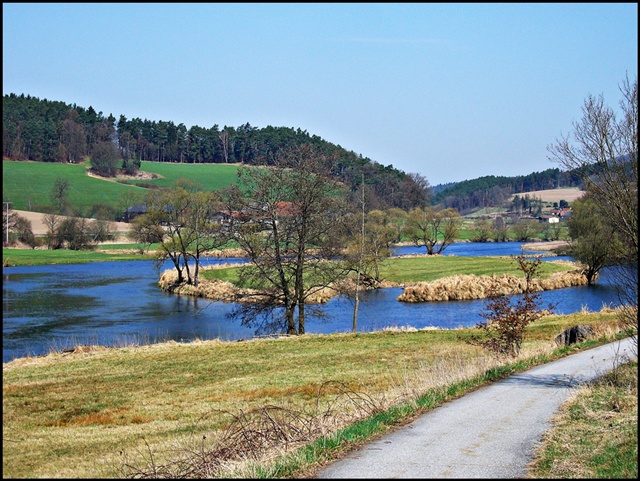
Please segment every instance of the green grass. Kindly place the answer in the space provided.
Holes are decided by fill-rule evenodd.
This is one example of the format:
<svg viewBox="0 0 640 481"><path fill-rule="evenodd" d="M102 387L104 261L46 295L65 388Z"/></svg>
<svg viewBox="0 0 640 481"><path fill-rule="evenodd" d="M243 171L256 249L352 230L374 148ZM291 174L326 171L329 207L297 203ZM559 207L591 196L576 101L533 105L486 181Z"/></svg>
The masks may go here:
<svg viewBox="0 0 640 481"><path fill-rule="evenodd" d="M135 182L136 184L145 183L165 187L170 187L177 179L187 179L202 185L203 188L208 191L218 190L233 184L237 182L237 175L238 165L220 164L177 164L158 162L151 162L145 161L141 163L141 170L147 172L159 174L160 178Z"/></svg>
<svg viewBox="0 0 640 481"><path fill-rule="evenodd" d="M78 164L64 164L52 163L3 161L3 202L11 202L12 209L40 212L44 212L51 202L51 191L57 178L69 181L69 200L72 206L82 212L86 212L95 204L99 203L116 207L122 196L128 193L139 194L144 193L144 189L137 187L99 179L88 176L86 166Z"/></svg>
<svg viewBox="0 0 640 481"><path fill-rule="evenodd" d="M147 260L153 258L151 254L126 254L97 252L89 250L85 250L77 251L65 249L55 250L38 250L7 248L3 248L3 266L47 265L48 264L70 264L94 262L136 260Z"/></svg>
<svg viewBox="0 0 640 481"><path fill-rule="evenodd" d="M124 459L142 470L151 451L158 466L184 454L181 448L212 449L218 433L231 426L233 416L276 405L321 419L330 412L352 420L337 428L326 424L327 436L305 443L306 460L281 458L273 462L260 462L252 472L228 473L239 477L290 477L309 476L322 462L340 456L345 449L366 441L439 404L525 368L574 352L582 347L555 349L547 331L539 328L552 321L556 330L580 323L591 324L604 332L616 323L614 313L545 317L530 326L520 359L513 364L503 364L479 348L463 341L473 330L382 331L371 333L312 335L238 342L210 341L90 350L73 354L56 353L43 357L22 359L3 365L3 477L52 477L83 478L120 477ZM371 415L357 416L349 399L368 399L368 406L376 406Z"/></svg>
<svg viewBox="0 0 640 481"><path fill-rule="evenodd" d="M422 281L429 282L441 278L460 274L485 275L499 275L504 273L522 277L523 274L515 260L508 257L496 257L436 256L424 257L391 258L386 260L380 270L381 277L388 281L401 284ZM217 279L233 283L238 283L238 274L240 267L230 267L201 271L201 277L208 280ZM553 263L544 261L541 265L540 274L543 279L553 273L569 270L573 268L567 264Z"/></svg>
<svg viewBox="0 0 640 481"><path fill-rule="evenodd" d="M82 212L86 212L95 204L103 204L119 208L122 196L129 195L143 196L147 189L133 185L127 185L111 180L104 180L88 176L86 164L68 164L33 162L3 161L3 202L12 202L12 209L40 212L44 212L51 202L50 195L56 179L60 178L69 181L69 200L72 206ZM176 164L153 162L142 162L140 170L156 173L162 176L156 179L136 181L132 184L148 184L160 186L170 186L177 180L183 178L200 184L207 190L216 190L235 183L238 166L225 164Z"/></svg>
<svg viewBox="0 0 640 481"><path fill-rule="evenodd" d="M636 360L619 366L590 385L582 388L572 400L562 408L554 423L554 428L545 434L542 445L538 448L536 458L532 464L530 477L542 478L623 479L638 479L638 365Z"/></svg>

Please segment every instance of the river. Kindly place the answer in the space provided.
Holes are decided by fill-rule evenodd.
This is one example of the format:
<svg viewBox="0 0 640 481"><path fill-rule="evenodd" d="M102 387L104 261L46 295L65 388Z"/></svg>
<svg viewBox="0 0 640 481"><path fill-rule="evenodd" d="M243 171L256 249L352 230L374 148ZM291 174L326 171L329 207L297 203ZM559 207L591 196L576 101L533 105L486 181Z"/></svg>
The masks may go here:
<svg viewBox="0 0 640 481"><path fill-rule="evenodd" d="M3 363L19 357L45 354L83 344L114 346L147 344L172 340L184 342L219 338L224 341L246 339L265 334L258 326L243 326L238 319L228 316L236 305L167 294L157 287L158 274L151 261L119 261L81 264L11 267L3 268ZM395 301L402 291L400 287L361 293L357 331L365 332L389 328L418 328L430 327L445 328L470 327L483 320L485 300L407 304ZM583 310L598 311L604 306L616 306L618 299L608 273L605 269L596 285L567 288L541 293L541 308L551 303L557 304L554 313L567 314ZM320 307L323 316L307 313L306 333L351 332L353 316L353 299L335 298ZM522 243L455 243L444 252L449 255L517 255L521 253L538 254L533 251L522 251ZM394 255L424 253L424 248L402 247L394 250ZM208 259L210 263L227 263L230 259Z"/></svg>

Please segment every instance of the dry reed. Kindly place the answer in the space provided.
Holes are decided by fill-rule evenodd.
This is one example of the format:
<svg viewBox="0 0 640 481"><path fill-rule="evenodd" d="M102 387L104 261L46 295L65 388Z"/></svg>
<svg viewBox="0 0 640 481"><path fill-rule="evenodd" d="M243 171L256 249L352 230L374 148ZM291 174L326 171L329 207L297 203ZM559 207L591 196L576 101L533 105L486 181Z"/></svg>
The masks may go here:
<svg viewBox="0 0 640 481"><path fill-rule="evenodd" d="M406 286L403 292L396 300L403 302L423 302L482 299L487 298L491 292L496 292L502 295L512 295L525 293L526 283L524 278L508 274L503 274L498 276L456 275L439 279L431 282L419 282ZM551 290L587 284L587 278L578 270L570 272L555 273L546 279L533 279L529 287L533 291Z"/></svg>

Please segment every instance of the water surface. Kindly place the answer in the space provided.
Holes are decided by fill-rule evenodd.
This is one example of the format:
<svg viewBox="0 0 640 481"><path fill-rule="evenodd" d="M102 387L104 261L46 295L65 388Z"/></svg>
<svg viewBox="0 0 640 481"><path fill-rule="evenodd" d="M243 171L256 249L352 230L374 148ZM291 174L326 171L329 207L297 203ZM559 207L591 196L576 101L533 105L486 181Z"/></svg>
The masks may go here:
<svg viewBox="0 0 640 481"><path fill-rule="evenodd" d="M133 343L145 344L170 340L186 342L196 339L220 339L226 341L251 338L265 333L258 325L244 327L238 319L228 316L236 305L167 294L157 287L158 274L151 261L119 261L81 264L13 267L3 269L3 362L29 355L38 355L82 344L95 344L115 346ZM357 327L359 332L379 330L387 327L442 328L470 327L483 320L481 314L484 310L485 300L420 303L412 304L395 301L403 289L391 288L361 293ZM617 295L605 271L597 285L568 288L541 293L543 307L550 303L557 303L556 314L567 314L586 309L593 311L618 304ZM352 299L335 298L319 307L324 316L308 314L306 328L307 333L351 332L354 304ZM445 252L451 255L519 255L522 243L461 243L450 246ZM209 259L208 263L239 262L239 259ZM415 248L408 247L395 250L396 255L410 253Z"/></svg>

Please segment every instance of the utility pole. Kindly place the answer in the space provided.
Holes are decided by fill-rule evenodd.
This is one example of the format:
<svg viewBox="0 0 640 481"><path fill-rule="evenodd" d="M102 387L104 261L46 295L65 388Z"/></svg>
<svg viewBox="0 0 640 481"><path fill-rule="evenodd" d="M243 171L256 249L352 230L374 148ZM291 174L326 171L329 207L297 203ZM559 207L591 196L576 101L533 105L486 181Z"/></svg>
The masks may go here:
<svg viewBox="0 0 640 481"><path fill-rule="evenodd" d="M362 267L364 252L365 219L365 211L364 188L364 173L362 176L362 201L361 199L362 207L361 234L361 244L360 249L358 266L356 283L355 292L355 301L353 319L352 332L357 332L357 320L359 304L359 292L360 276Z"/></svg>
<svg viewBox="0 0 640 481"><path fill-rule="evenodd" d="M5 222L6 228L6 245L10 244L9 243L9 205L13 203L11 202L4 202L5 205L6 203L6 218Z"/></svg>

